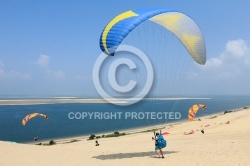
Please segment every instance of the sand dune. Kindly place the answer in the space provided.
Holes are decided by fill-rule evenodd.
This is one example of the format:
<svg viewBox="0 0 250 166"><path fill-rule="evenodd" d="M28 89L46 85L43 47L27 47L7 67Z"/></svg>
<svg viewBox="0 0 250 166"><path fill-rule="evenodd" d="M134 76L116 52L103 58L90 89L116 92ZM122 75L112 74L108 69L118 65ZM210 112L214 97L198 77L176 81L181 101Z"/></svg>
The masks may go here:
<svg viewBox="0 0 250 166"><path fill-rule="evenodd" d="M249 156L250 152L250 108L227 114L219 114L201 118L202 121L184 122L168 125L162 131L167 131L171 134L165 136L168 142L168 146L164 149L165 159L158 158L154 151L154 141L150 138L154 135L151 133L140 133L128 135L120 137L99 139L100 146L96 147L94 141L88 141L85 139L78 142L70 143L65 143L62 139L59 144L51 146L42 146L26 144L20 144L0 141L0 166L18 166L61 165L69 166L70 165L100 165L104 166L119 165L153 166L166 165L180 166L185 165L201 165L203 166L210 165L226 166L230 165L235 166L245 166L250 165L250 160ZM190 135L183 135L183 132L195 131L195 133ZM203 135L200 131L196 131L201 129L201 124L206 132ZM226 124L227 120L231 123ZM209 125L207 128L203 126Z"/></svg>

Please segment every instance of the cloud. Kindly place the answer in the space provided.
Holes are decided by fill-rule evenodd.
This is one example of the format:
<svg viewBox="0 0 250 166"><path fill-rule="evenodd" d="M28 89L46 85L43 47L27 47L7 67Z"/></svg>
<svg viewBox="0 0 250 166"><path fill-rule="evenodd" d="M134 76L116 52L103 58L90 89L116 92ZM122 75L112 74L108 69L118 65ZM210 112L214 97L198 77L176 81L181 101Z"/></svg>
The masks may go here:
<svg viewBox="0 0 250 166"><path fill-rule="evenodd" d="M244 40L240 39L236 40L230 41L226 44L226 49L225 51L226 55L229 55L235 58L240 59L246 57L248 54L249 56L249 47L248 47L246 42Z"/></svg>
<svg viewBox="0 0 250 166"><path fill-rule="evenodd" d="M31 78L30 74L20 73L22 72L16 71L6 71L4 70L4 66L5 66L3 62L0 60L0 78L9 79L21 79L26 80Z"/></svg>
<svg viewBox="0 0 250 166"><path fill-rule="evenodd" d="M210 57L212 58L207 58L207 61L205 65L197 65L193 68L193 72L190 72L188 76L192 80L192 84L189 84L189 87L190 93L195 94L221 94L225 95L226 94L230 94L245 95L250 93L250 90L247 84L250 80L249 74L250 70L250 46L245 40L241 39L235 40L230 40L225 43L224 49L216 56Z"/></svg>
<svg viewBox="0 0 250 166"><path fill-rule="evenodd" d="M5 77L12 78L17 79L15 78L21 79L25 79L26 80L31 78L30 74L27 74L21 73L17 71L11 71L11 72L4 74L7 76Z"/></svg>
<svg viewBox="0 0 250 166"><path fill-rule="evenodd" d="M206 64L204 66L200 66L205 72L209 73L209 72L214 74L217 78L234 77L240 75L241 75L246 72L246 70L250 68L250 46L247 45L247 42L241 39L237 39L239 40L231 40L227 42L224 51L220 53L218 57L214 57L207 60Z"/></svg>
<svg viewBox="0 0 250 166"><path fill-rule="evenodd" d="M46 55L41 54L37 61L35 62L38 66L46 68L49 67L49 63L50 57Z"/></svg>
<svg viewBox="0 0 250 166"><path fill-rule="evenodd" d="M47 73L51 76L58 78L64 78L64 73L61 71L57 71L47 70Z"/></svg>
<svg viewBox="0 0 250 166"><path fill-rule="evenodd" d="M211 59L207 61L205 66L203 67L206 68L211 68L218 67L222 65L222 60L219 58L211 58Z"/></svg>
<svg viewBox="0 0 250 166"><path fill-rule="evenodd" d="M37 61L35 61L36 66L37 65L45 71L48 75L49 76L57 78L64 78L64 72L60 70L55 71L55 70L50 69L50 56L44 55L45 54L40 54L40 55Z"/></svg>

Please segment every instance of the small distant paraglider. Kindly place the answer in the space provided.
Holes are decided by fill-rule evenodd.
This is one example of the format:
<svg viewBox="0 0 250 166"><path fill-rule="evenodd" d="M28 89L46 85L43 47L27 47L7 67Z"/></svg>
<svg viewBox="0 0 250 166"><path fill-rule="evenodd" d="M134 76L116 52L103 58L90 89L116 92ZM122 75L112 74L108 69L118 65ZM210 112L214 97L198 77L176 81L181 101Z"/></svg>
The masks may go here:
<svg viewBox="0 0 250 166"><path fill-rule="evenodd" d="M50 119L46 116L48 115L37 113L33 113L31 114L30 114L24 117L24 119L22 121L22 125L25 126L28 121L33 118L41 116L39 117L42 117L47 120ZM34 141L37 141L38 139L38 135L40 131L40 130L39 128L37 136L34 137Z"/></svg>
<svg viewBox="0 0 250 166"><path fill-rule="evenodd" d="M201 108L205 110L207 109L206 105L202 104L196 104L194 105L189 109L188 118L190 121L193 121L198 110Z"/></svg>
<svg viewBox="0 0 250 166"><path fill-rule="evenodd" d="M27 122L31 119L38 116L42 116L43 117L47 120L49 119L46 115L38 113L34 113L27 115L22 121L22 125L26 125Z"/></svg>

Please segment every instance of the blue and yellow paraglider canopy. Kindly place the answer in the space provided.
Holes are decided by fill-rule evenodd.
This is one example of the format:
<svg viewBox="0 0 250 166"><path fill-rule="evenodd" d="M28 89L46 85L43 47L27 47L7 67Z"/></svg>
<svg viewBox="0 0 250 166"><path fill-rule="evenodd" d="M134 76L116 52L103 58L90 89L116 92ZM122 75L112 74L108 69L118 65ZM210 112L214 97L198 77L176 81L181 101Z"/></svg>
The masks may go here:
<svg viewBox="0 0 250 166"><path fill-rule="evenodd" d="M104 29L101 35L100 40L100 49L108 55L114 55L117 49L121 43L131 31L132 31L138 26L144 22L149 20L162 26L173 33L183 44L186 48L189 53L196 62L200 64L205 64L206 60L206 51L205 42L201 31L197 24L191 18L184 14L179 12L173 11L166 9L138 9L134 10L130 10L120 14L111 20Z"/></svg>

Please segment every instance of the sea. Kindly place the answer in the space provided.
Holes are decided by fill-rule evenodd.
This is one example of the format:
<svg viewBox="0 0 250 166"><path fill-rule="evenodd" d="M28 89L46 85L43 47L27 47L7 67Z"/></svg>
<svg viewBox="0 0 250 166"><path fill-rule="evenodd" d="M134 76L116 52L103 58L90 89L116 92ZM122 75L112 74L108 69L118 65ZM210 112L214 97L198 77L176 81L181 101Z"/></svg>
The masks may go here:
<svg viewBox="0 0 250 166"><path fill-rule="evenodd" d="M88 136L92 134L98 135L100 133L110 133L142 127L152 127L156 125L164 124L186 120L188 120L187 116L189 108L194 104L204 104L207 106L207 110L200 109L197 113L195 118L222 112L250 106L250 96L211 96L213 97L177 99L170 100L166 99L149 99L143 100L135 104L127 106L119 106L108 103L65 103L45 104L23 105L0 105L0 140L21 143L32 142L35 136L38 136L39 141L46 140L52 140L64 138L83 136ZM21 123L23 118L27 115L32 113L41 113L48 116L50 120L46 120L42 117L36 117L28 121L25 126ZM1 100L7 100L5 98ZM33 98L29 100L35 100Z"/></svg>

